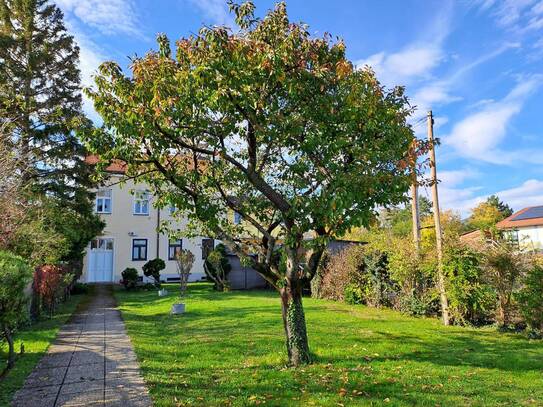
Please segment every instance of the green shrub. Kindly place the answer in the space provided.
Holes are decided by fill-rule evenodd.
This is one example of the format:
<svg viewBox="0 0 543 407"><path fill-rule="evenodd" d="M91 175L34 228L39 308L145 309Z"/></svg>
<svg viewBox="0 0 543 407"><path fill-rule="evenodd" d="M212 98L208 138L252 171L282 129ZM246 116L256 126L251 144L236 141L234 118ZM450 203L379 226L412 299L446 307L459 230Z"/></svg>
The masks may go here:
<svg viewBox="0 0 543 407"><path fill-rule="evenodd" d="M383 306L392 306L398 290L398 286L391 278L388 265L388 259L386 253L379 251L373 251L364 256L364 277L362 285L364 297L364 300L368 305L376 307Z"/></svg>
<svg viewBox="0 0 543 407"><path fill-rule="evenodd" d="M483 270L480 266L480 259L478 254L469 248L461 246L447 248L443 269L446 277L446 289L449 302L449 310L454 323L462 325L467 324L481 325L490 322L496 306L496 294L492 287L484 282Z"/></svg>
<svg viewBox="0 0 543 407"><path fill-rule="evenodd" d="M155 258L146 262L142 268L143 272L146 277L151 277L154 279L154 283L156 288L160 288L160 272L165 269L166 266L164 261L159 258Z"/></svg>
<svg viewBox="0 0 543 407"><path fill-rule="evenodd" d="M127 290L130 290L136 288L138 280L138 272L135 268L131 268L129 267L124 270L123 270L121 274L122 278L121 282Z"/></svg>
<svg viewBox="0 0 543 407"><path fill-rule="evenodd" d="M350 283L352 284L348 284L345 288L344 295L344 301L348 304L354 305L357 304L362 304L364 301L364 297L362 289L355 284Z"/></svg>
<svg viewBox="0 0 543 407"><path fill-rule="evenodd" d="M434 290L429 290L423 293L417 293L415 289L410 293L400 297L399 306L400 311L406 314L419 317L424 316L433 316L437 315L440 309L439 297L437 292Z"/></svg>
<svg viewBox="0 0 543 407"><path fill-rule="evenodd" d="M27 305L29 297L26 295L25 290L32 279L33 271L25 262L22 258L9 252L0 251L0 325L2 338L8 342L9 351L8 358L8 368L13 367L15 360L15 354L13 338L13 331L23 322L28 318L28 312Z"/></svg>
<svg viewBox="0 0 543 407"><path fill-rule="evenodd" d="M529 271L524 282L524 286L519 293L517 297L521 313L532 332L531 337L540 337L543 333L543 267L537 264L533 269Z"/></svg>

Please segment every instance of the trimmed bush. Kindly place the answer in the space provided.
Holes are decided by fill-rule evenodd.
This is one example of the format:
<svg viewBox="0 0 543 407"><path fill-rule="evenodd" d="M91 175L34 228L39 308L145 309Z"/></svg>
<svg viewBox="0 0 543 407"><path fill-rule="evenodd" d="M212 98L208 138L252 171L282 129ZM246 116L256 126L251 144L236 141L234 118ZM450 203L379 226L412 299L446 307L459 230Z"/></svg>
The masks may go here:
<svg viewBox="0 0 543 407"><path fill-rule="evenodd" d="M138 272L135 268L131 268L129 267L124 270L123 270L121 274L122 278L121 283L124 285L125 289L130 290L136 288L138 280Z"/></svg>
<svg viewBox="0 0 543 407"><path fill-rule="evenodd" d="M2 338L6 340L9 348L8 361L7 367L12 368L15 362L15 354L13 338L13 333L21 323L28 319L28 308L27 310L28 297L25 291L32 278L32 269L25 262L22 258L6 251L0 251L0 325Z"/></svg>
<svg viewBox="0 0 543 407"><path fill-rule="evenodd" d="M156 258L147 262L146 262L142 268L143 272L146 277L152 277L154 280L154 284L156 288L160 288L161 284L160 283L160 272L165 269L166 266L164 261L160 258Z"/></svg>

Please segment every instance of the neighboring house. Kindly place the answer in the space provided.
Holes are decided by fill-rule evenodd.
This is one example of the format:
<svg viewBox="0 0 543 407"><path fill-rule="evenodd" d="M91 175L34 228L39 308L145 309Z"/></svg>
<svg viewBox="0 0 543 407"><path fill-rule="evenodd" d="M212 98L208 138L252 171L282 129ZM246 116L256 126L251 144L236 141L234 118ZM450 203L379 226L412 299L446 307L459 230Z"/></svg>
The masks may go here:
<svg viewBox="0 0 543 407"><path fill-rule="evenodd" d="M525 208L517 212L505 219L497 223L497 228L505 231L513 242L517 242L520 248L524 248L532 250L541 251L543 250L543 206L535 206Z"/></svg>
<svg viewBox="0 0 543 407"><path fill-rule="evenodd" d="M142 267L147 261L159 257L165 261L167 267L161 273L161 279L166 282L179 280L176 267L175 253L182 248L191 250L195 258L190 281L202 280L205 276L203 267L205 255L216 246L213 240L204 237L171 241L166 234L157 232L157 227L161 222L171 220L173 228L181 230L184 226L184 221L178 222L172 218L173 208L168 208L160 210L153 205L154 198L148 191L144 185L136 184L131 180L126 180L125 184L119 185L125 174L125 167L122 163L114 162L105 169L111 175L105 185L96 191L95 210L106 223L102 236L95 239L90 243L86 253L81 281L86 282L120 282L121 272L128 267L133 267L143 276ZM93 165L98 161L96 157L89 156L86 160ZM144 276L143 281L151 281Z"/></svg>

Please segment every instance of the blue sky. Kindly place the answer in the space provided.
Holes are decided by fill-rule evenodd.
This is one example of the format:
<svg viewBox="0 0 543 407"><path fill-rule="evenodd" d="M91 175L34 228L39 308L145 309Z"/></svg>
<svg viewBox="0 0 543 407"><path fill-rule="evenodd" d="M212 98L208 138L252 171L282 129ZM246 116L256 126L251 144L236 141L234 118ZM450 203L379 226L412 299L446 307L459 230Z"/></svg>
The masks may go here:
<svg viewBox="0 0 543 407"><path fill-rule="evenodd" d="M287 4L291 20L306 22L315 36L328 32L345 40L349 58L358 66L371 65L382 83L388 86L405 85L413 104L419 107L412 120L415 124L430 108L434 112L436 127L435 131L442 143L437 152L441 203L443 208L456 210L466 217L470 208L491 194L496 193L516 210L543 202L543 0L475 0L471 1L421 0L406 1L348 0L290 0ZM155 46L154 38L158 32L165 32L172 40L197 32L201 24L233 24L224 0L56 0L65 14L66 23L81 47L81 67L84 84L90 86L92 73L103 60L115 60L125 66L129 65L129 56L142 55ZM275 2L266 0L256 0L257 14L262 16ZM418 137L425 137L425 126L423 122L414 127ZM97 117L87 100L84 107L91 117Z"/></svg>

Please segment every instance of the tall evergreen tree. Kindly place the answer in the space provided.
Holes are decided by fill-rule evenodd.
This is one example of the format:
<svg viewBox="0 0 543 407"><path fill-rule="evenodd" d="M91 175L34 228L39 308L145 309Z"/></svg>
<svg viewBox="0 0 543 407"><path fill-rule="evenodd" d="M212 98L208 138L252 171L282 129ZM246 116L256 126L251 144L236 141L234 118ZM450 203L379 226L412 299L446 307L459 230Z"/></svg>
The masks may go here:
<svg viewBox="0 0 543 407"><path fill-rule="evenodd" d="M75 135L76 126L91 126L90 122L82 113L82 101L79 68L79 50L72 36L68 34L63 22L63 14L59 8L47 0L0 0L0 113L0 126L9 123L9 131L6 142L15 150L26 180L34 195L34 199L47 197L47 205L53 208L48 224L52 229L66 235L72 246L68 260L82 257L82 248L101 228L101 222L93 213L89 190L92 185L90 178L91 170L84 160L86 151Z"/></svg>

